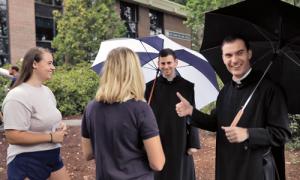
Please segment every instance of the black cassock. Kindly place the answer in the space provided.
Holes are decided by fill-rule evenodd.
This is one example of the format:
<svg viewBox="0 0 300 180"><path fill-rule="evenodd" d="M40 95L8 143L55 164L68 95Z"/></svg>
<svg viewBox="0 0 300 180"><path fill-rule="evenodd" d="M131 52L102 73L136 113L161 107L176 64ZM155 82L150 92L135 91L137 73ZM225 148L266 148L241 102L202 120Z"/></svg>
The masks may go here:
<svg viewBox="0 0 300 180"><path fill-rule="evenodd" d="M175 109L175 105L180 102L175 92L180 92L192 104L194 104L194 84L186 80L179 76L176 76L173 81L169 81L161 76L158 76L151 101L151 106L156 117L160 133L163 148L166 158L166 162L162 171L155 174L155 180L195 180L195 175L194 164L192 156L187 155L187 148L200 148L198 130L186 124L186 121L178 116ZM150 92L152 87L153 81L150 81L146 86L145 98L148 100Z"/></svg>
<svg viewBox="0 0 300 180"><path fill-rule="evenodd" d="M261 83L247 106L241 119L237 126L240 127L248 128L249 132L249 139L241 143L229 143L221 127L230 125L238 111L248 98L262 74L252 70L248 76L242 80L241 84L237 84L232 81L226 84L218 96L215 110L209 115L194 110L191 123L195 126L208 130L217 132L216 143L216 180L264 180L264 161L263 156L271 147L277 151L273 154L277 163L277 167L282 180L284 179L284 143L289 139L291 135L288 127L289 125L287 108L284 96L281 90L270 81L265 78Z"/></svg>

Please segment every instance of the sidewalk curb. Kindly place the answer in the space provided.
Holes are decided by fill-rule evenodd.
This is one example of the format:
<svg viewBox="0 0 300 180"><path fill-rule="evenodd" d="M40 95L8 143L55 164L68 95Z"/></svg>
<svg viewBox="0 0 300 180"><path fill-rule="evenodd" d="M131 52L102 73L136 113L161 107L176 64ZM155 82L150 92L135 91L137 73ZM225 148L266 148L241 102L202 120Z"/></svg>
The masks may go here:
<svg viewBox="0 0 300 180"><path fill-rule="evenodd" d="M79 119L73 119L69 120L63 120L63 122L65 122L67 126L81 126L81 120Z"/></svg>

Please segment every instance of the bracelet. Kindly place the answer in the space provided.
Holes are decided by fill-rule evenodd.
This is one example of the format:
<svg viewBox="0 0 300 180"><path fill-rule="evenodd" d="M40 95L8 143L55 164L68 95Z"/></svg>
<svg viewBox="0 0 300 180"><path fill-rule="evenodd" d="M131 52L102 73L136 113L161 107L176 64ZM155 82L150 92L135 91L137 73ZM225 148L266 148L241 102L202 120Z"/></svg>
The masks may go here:
<svg viewBox="0 0 300 180"><path fill-rule="evenodd" d="M52 133L50 133L50 137L51 137L50 143L53 143L53 137Z"/></svg>

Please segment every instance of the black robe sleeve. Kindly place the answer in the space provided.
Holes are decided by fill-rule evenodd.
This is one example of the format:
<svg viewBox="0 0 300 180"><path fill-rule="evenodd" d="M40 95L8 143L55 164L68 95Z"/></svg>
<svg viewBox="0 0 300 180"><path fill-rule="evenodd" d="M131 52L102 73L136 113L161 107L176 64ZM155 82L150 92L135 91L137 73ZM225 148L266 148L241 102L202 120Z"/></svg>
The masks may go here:
<svg viewBox="0 0 300 180"><path fill-rule="evenodd" d="M187 124L187 129L188 133L187 138L187 149L192 148L200 149L200 144L199 133L198 129L192 126L188 123ZM191 99L193 105L195 106L194 90L192 90L192 94ZM189 118L191 117L187 117L185 118Z"/></svg>
<svg viewBox="0 0 300 180"><path fill-rule="evenodd" d="M215 132L217 129L217 123L216 110L214 109L212 110L210 115L204 113L194 108L193 111L191 118L191 125L206 130Z"/></svg>

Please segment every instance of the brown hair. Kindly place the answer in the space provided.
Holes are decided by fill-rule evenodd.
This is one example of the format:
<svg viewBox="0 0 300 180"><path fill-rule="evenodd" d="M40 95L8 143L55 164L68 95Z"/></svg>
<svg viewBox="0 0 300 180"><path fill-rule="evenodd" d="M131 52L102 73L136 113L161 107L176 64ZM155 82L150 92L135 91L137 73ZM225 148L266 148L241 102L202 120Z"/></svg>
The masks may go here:
<svg viewBox="0 0 300 180"><path fill-rule="evenodd" d="M10 67L12 68L11 69L16 71L19 72L19 67L15 65L14 65Z"/></svg>
<svg viewBox="0 0 300 180"><path fill-rule="evenodd" d="M31 76L33 72L33 63L35 62L39 62L42 60L42 56L44 53L48 53L52 54L50 51L50 50L44 48L38 47L34 47L30 49L29 49L25 55L23 59L22 65L19 77L18 76L17 80L14 85L13 88L23 83L24 82L28 81Z"/></svg>

